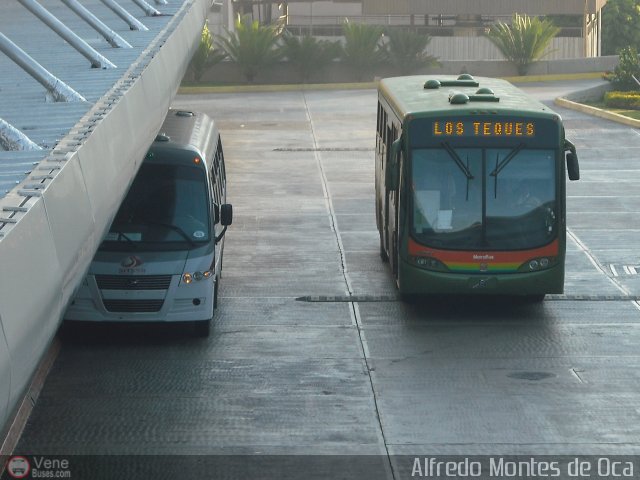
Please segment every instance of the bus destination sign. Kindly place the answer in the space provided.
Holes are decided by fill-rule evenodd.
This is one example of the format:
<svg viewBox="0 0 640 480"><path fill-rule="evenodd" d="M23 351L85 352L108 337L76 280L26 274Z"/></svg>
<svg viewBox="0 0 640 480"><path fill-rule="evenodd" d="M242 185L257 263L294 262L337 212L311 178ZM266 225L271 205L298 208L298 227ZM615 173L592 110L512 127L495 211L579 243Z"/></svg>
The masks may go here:
<svg viewBox="0 0 640 480"><path fill-rule="evenodd" d="M457 120L436 120L432 122L432 135L435 137L504 137L511 138L515 137L532 138L536 136L536 124L532 121L501 121Z"/></svg>

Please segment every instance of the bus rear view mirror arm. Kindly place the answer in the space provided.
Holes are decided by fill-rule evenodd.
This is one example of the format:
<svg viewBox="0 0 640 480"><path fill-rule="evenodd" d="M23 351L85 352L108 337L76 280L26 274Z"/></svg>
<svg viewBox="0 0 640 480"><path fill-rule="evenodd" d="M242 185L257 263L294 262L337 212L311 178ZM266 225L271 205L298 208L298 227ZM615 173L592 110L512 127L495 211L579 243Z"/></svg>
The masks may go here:
<svg viewBox="0 0 640 480"><path fill-rule="evenodd" d="M399 179L399 166L398 157L401 147L401 139L398 139L392 143L388 153L387 164L385 171L385 187L389 190L394 191L398 189Z"/></svg>
<svg viewBox="0 0 640 480"><path fill-rule="evenodd" d="M569 179L573 181L580 179L579 164L575 146L574 147L573 143L565 139L565 148L566 156L567 170Z"/></svg>

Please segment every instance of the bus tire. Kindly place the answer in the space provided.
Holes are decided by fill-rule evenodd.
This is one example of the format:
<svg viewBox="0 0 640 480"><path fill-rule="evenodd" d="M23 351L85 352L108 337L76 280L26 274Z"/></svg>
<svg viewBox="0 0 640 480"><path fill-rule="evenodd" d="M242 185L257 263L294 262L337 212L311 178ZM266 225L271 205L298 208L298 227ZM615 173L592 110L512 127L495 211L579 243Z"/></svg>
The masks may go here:
<svg viewBox="0 0 640 480"><path fill-rule="evenodd" d="M393 257L392 273L395 279L398 280L399 266L398 268L399 258L399 254L397 242L397 234L393 234L392 239L391 254Z"/></svg>
<svg viewBox="0 0 640 480"><path fill-rule="evenodd" d="M197 321L193 322L193 328L195 336L201 338L205 338L209 337L211 328L212 319L205 320Z"/></svg>
<svg viewBox="0 0 640 480"><path fill-rule="evenodd" d="M383 238L381 234L380 236L380 257L383 263L384 262L385 263L389 261L389 258L386 251L385 250L383 242Z"/></svg>
<svg viewBox="0 0 640 480"><path fill-rule="evenodd" d="M544 299L546 294L533 294L525 296L525 302L528 303L535 304L543 302Z"/></svg>

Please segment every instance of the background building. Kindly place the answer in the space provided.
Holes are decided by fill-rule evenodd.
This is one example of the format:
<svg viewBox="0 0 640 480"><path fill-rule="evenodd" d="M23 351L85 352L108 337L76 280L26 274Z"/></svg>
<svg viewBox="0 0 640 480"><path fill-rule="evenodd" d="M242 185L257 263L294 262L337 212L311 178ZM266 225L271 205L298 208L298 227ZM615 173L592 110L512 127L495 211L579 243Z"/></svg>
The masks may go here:
<svg viewBox="0 0 640 480"><path fill-rule="evenodd" d="M607 0L483 0L420 0L302 1L277 3L261 0L225 0L218 23L232 28L236 14L252 14L253 18L265 23L280 19L293 34L311 34L319 37L340 38L341 26L345 20L380 25L390 28L408 28L428 34L433 38L427 51L442 60L495 60L504 58L483 34L493 24L499 21L509 22L514 13L550 17L562 30L553 41L546 59L579 58L601 56L601 11Z"/></svg>

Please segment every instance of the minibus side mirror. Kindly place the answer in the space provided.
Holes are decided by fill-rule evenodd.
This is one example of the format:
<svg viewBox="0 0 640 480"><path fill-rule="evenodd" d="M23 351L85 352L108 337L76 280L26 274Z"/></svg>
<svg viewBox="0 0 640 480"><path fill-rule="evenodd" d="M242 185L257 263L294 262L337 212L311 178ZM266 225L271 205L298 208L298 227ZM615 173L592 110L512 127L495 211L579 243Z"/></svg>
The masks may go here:
<svg viewBox="0 0 640 480"><path fill-rule="evenodd" d="M220 221L224 228L220 234L215 238L215 244L221 241L225 234L228 226L232 224L232 216L233 218L232 205L230 204L222 204L220 207L220 211L219 215L220 217Z"/></svg>
<svg viewBox="0 0 640 480"><path fill-rule="evenodd" d="M392 143L388 151L387 165L385 171L385 187L389 190L394 191L398 189L399 181L399 167L398 156L400 151L401 143L400 139L398 139Z"/></svg>
<svg viewBox="0 0 640 480"><path fill-rule="evenodd" d="M220 206L220 220L222 225L226 227L232 224L233 214L232 205L230 204L224 204Z"/></svg>

